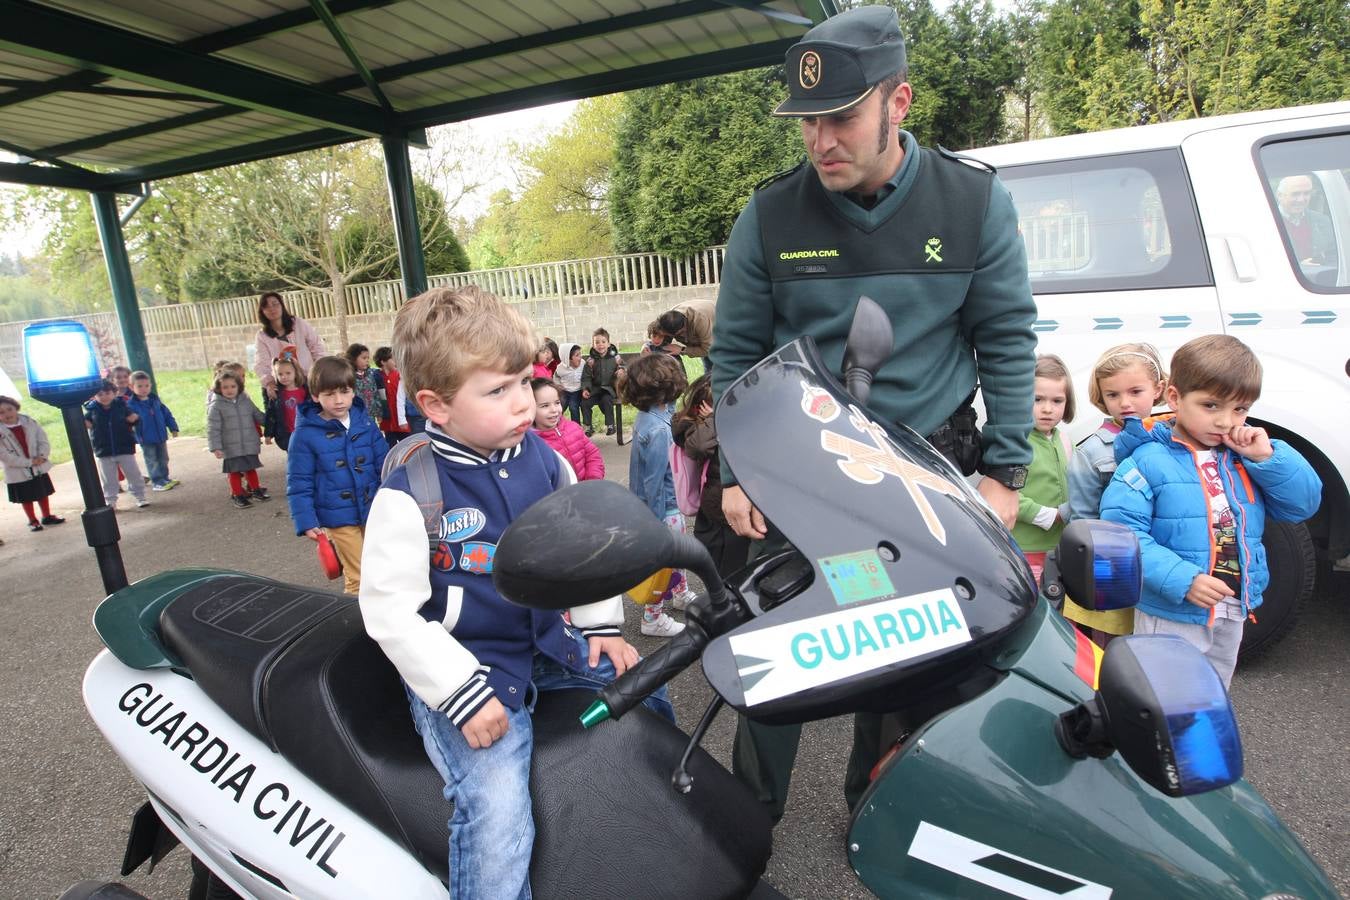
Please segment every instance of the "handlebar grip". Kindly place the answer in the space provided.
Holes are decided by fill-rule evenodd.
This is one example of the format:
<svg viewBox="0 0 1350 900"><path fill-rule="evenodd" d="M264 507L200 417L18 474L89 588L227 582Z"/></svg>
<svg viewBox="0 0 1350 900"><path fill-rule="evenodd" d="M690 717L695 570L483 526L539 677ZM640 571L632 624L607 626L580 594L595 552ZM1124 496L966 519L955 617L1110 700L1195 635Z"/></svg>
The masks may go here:
<svg viewBox="0 0 1350 900"><path fill-rule="evenodd" d="M710 638L695 621L686 621L686 628L651 655L644 658L600 692L599 696L609 709L611 718L617 719L638 705L652 693L699 659Z"/></svg>

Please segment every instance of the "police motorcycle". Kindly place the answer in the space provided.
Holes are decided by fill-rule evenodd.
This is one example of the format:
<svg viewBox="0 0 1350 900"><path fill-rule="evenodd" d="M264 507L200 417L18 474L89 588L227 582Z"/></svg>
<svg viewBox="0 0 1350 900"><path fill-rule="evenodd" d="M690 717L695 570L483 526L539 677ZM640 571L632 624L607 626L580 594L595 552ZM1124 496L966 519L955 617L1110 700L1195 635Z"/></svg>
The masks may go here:
<svg viewBox="0 0 1350 900"><path fill-rule="evenodd" d="M771 851L771 824L760 803L698 744L723 704L765 723L796 723L863 710L891 714L901 724L848 825L847 858L861 882L878 897L1336 897L1331 882L1242 775L1241 748L1228 696L1204 658L1174 637L1121 637L1102 656L1050 608L1066 592L1088 608L1116 608L1138 601L1138 546L1127 530L1101 522L1073 523L1048 561L1040 594L1007 532L950 465L911 430L874 421L866 412L867 385L890 349L890 322L870 301L861 303L844 361L848 390L832 377L809 337L785 345L735 382L718 405L719 440L744 489L793 547L754 562L724 584L701 544L667 530L629 491L611 482L583 482L538 501L498 541L493 578L503 596L526 607L558 609L624 591L664 565L690 569L706 587L689 609L687 629L598 694L565 690L541 696L535 711L533 891L538 897L780 897L761 878ZM110 595L94 615L106 647L87 670L83 691L92 718L149 796L134 818L121 872L156 863L181 841L194 857L193 897L444 897L449 806L413 727L396 673L364 630L352 599L237 573L189 568L155 575ZM645 696L697 661L717 696L690 736L638 705ZM137 896L118 883L84 882L68 898ZM638 857L645 844L660 844L666 864L649 868ZM589 534L585 549L568 545L569 534ZM666 841L633 841L651 831Z"/></svg>

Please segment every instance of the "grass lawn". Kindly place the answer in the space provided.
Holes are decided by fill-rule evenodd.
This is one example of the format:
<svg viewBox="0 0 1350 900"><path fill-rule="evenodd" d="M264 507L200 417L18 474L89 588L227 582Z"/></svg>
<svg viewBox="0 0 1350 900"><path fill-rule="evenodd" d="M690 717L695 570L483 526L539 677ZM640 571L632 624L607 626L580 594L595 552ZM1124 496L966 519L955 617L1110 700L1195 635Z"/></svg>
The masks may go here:
<svg viewBox="0 0 1350 900"><path fill-rule="evenodd" d="M159 397L173 414L179 426L181 435L205 436L206 396L211 384L211 374L208 369L156 373ZM46 431L52 446L51 462L58 463L68 461L71 457L68 439L59 409L27 397L25 381L16 381L21 393L22 412L36 419ZM248 391L261 410L261 390L251 372L248 379Z"/></svg>

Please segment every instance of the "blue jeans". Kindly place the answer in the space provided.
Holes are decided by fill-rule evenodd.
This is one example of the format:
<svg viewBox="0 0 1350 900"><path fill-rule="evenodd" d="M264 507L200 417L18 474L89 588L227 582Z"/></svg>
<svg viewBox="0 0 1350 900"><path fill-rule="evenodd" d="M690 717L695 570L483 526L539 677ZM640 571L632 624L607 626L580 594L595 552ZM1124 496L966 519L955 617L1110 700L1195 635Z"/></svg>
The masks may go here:
<svg viewBox="0 0 1350 900"><path fill-rule="evenodd" d="M413 718L429 758L445 782L444 796L455 805L449 824L449 896L459 900L530 900L529 870L535 833L529 784L532 743L531 712L539 692L569 688L601 689L615 678L612 662L604 655L596 669L567 667L541 654L535 654L529 702L515 710L507 709L508 728L503 737L486 749L471 749L462 733L446 715L427 706L421 699L408 690ZM674 722L674 712L664 686L643 704ZM586 640L573 628L582 660L589 654Z"/></svg>
<svg viewBox="0 0 1350 900"><path fill-rule="evenodd" d="M562 402L573 422L581 425L581 390L575 391L562 391Z"/></svg>
<svg viewBox="0 0 1350 900"><path fill-rule="evenodd" d="M166 442L158 443L143 443L141 446L148 474L152 484L156 486L161 486L167 483L170 479L168 468L168 454Z"/></svg>

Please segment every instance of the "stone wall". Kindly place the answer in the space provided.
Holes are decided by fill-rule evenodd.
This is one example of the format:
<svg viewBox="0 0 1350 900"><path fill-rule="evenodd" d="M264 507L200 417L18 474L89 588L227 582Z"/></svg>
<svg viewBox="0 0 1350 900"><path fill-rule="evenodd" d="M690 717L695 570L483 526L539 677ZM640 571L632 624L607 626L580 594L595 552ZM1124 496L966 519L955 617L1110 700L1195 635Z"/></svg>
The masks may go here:
<svg viewBox="0 0 1350 900"><path fill-rule="evenodd" d="M685 301L715 298L716 287L707 285L624 292L543 297L513 302L534 324L540 336L550 336L560 345L570 342L588 346L593 329L604 326L617 344L634 344L645 339L647 325L661 313ZM218 359L243 360L251 369L256 324L251 324L146 334L152 365L159 371L210 369ZM363 343L372 349L390 342L394 313L348 316L348 341ZM21 338L22 322L0 326L0 366L15 379L23 378ZM104 331L114 342L107 354L121 353L118 329L111 324L111 313L79 318ZM331 352L339 353L346 349L339 345L335 318L311 320Z"/></svg>

